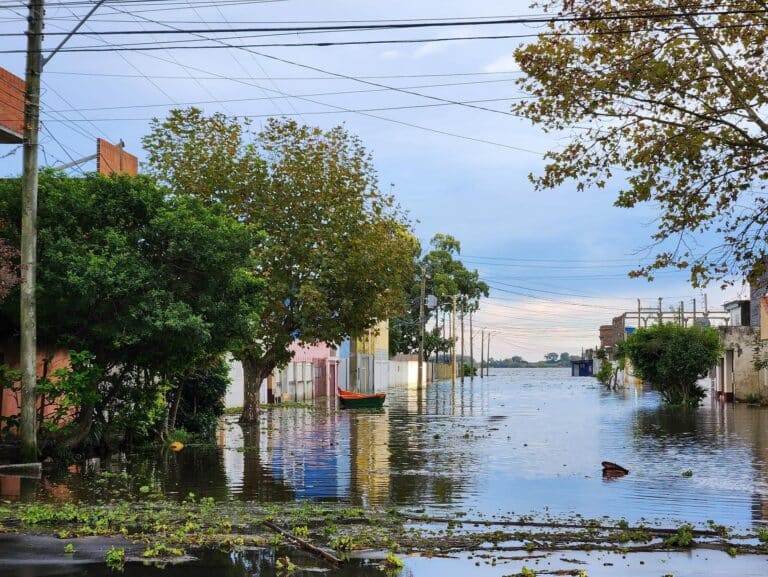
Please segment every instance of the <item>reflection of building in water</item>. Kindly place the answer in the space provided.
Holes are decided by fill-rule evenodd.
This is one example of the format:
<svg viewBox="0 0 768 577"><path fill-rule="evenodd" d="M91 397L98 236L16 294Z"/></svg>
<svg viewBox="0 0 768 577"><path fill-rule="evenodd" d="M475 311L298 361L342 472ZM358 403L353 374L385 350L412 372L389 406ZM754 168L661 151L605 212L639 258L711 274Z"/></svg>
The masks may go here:
<svg viewBox="0 0 768 577"><path fill-rule="evenodd" d="M262 461L268 464L273 477L291 488L296 498L333 499L346 496L346 483L340 480L340 464L337 429L338 414L334 412L322 416L312 411L299 409L292 410L270 411L267 420L267 430L259 447L259 451Z"/></svg>
<svg viewBox="0 0 768 577"><path fill-rule="evenodd" d="M751 478L752 492L752 520L761 523L768 523L768 409L751 407L738 403L733 405L713 403L713 410L718 410L717 417L719 428L717 432L719 439L738 439L751 454L751 461L746 460L741 465L747 470L752 472ZM724 476L729 473L724 471Z"/></svg>
<svg viewBox="0 0 768 577"><path fill-rule="evenodd" d="M366 504L374 503L379 504L387 502L389 497L390 473L389 426L388 414L380 413L357 413L350 415L350 427L351 487L352 494Z"/></svg>

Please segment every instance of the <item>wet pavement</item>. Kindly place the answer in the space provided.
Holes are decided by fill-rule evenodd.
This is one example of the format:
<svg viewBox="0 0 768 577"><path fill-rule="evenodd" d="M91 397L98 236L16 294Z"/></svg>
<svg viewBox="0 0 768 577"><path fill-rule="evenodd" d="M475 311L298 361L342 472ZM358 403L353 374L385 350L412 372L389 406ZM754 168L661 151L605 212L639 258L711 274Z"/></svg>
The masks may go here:
<svg viewBox="0 0 768 577"><path fill-rule="evenodd" d="M335 411L321 403L314 409L294 408L265 411L258 426L242 429L232 418L223 426L216 445L185 448L181 453L149 452L57 472L47 471L41 481L0 477L0 495L7 500L95 500L126 486L145 486L172 499L194 494L221 500L289 501L303 499L395 506L442 515L464 512L472 516L543 515L624 518L631 523L656 522L670 527L686 522L703 525L709 520L745 530L768 523L768 410L742 405L725 405L709 400L697 411L672 410L661 406L657 394L639 387L607 392L592 379L570 377L567 369L510 369L454 387L445 382L429 385L420 397L415 389L392 389L383 412ZM587 567L589 575L766 575L768 566L765 556L729 557L723 552L698 550L690 553L655 553L641 557L591 553L587 566L559 561L588 553L550 555L545 559L497 561L495 567L475 558L441 559L408 557L403 575L507 575L517 573L523 564L538 572ZM185 575L196 575L214 564L222 575L272 575L270 562L252 551L223 558L211 553L197 564L185 565ZM631 470L625 478L603 479L599 463L607 459ZM381 574L374 566L356 567L351 575ZM81 567L60 575L96 575ZM153 575L152 569L144 569L132 575ZM28 573L0 571L3 577Z"/></svg>

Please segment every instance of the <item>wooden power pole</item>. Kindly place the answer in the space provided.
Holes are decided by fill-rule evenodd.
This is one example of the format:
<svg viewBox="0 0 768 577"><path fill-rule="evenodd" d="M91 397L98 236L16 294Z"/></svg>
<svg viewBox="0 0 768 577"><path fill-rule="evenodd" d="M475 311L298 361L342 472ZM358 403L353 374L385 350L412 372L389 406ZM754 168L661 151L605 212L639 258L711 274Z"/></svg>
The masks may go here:
<svg viewBox="0 0 768 577"><path fill-rule="evenodd" d="M491 332L489 331L487 339L486 353L487 357L486 366L486 376L489 376L490 360L490 348Z"/></svg>
<svg viewBox="0 0 768 577"><path fill-rule="evenodd" d="M21 441L21 458L23 463L36 462L38 456L36 406L37 351L36 334L36 297L37 214L38 198L38 148L40 109L40 90L42 66L42 42L44 11L44 0L31 0L29 4L25 82L24 128L22 191L21 265L22 277L20 289L20 362L22 374L20 429Z"/></svg>
<svg viewBox="0 0 768 577"><path fill-rule="evenodd" d="M480 377L483 378L484 376L484 352L485 332L485 328L481 328L481 344L480 367Z"/></svg>
<svg viewBox="0 0 768 577"><path fill-rule="evenodd" d="M461 357L461 368L460 379L462 384L464 383L465 375L464 365L465 353L464 341L465 315L465 307L463 299L460 312L460 317L461 321L460 326L460 335L461 343L460 347Z"/></svg>
<svg viewBox="0 0 768 577"><path fill-rule="evenodd" d="M424 307L426 295L426 279L425 277L426 267L422 264L421 269L420 295L419 310L419 324L420 336L418 353L419 355L418 362L417 383L417 387L421 389L423 382L424 341L425 335L425 314Z"/></svg>
<svg viewBox="0 0 768 577"><path fill-rule="evenodd" d="M470 362L470 379L472 382L474 378L475 368L474 362L473 343L473 311L470 307L469 314L469 330Z"/></svg>
<svg viewBox="0 0 768 577"><path fill-rule="evenodd" d="M451 369L452 377L452 386L455 386L456 382L457 359L456 358L456 304L457 298L455 294L452 298L452 323L451 330L452 352L452 371Z"/></svg>

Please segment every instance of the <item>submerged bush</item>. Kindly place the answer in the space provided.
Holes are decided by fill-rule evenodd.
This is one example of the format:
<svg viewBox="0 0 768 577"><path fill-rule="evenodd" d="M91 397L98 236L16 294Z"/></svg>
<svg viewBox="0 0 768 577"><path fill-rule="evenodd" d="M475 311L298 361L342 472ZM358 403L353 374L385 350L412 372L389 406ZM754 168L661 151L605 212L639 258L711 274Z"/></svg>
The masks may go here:
<svg viewBox="0 0 768 577"><path fill-rule="evenodd" d="M720 337L714 328L684 327L673 324L662 324L634 331L620 346L621 352L631 360L635 370L635 374L655 387L667 404L675 405L697 406L705 395L704 390L696 383L717 363L721 350Z"/></svg>

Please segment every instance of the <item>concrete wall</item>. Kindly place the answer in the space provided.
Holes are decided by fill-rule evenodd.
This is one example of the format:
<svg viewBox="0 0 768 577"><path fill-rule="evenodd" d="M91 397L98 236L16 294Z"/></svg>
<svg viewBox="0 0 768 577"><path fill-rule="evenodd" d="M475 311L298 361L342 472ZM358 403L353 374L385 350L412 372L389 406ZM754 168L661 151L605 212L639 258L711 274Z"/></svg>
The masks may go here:
<svg viewBox="0 0 768 577"><path fill-rule="evenodd" d="M718 327L724 351L716 366L715 375L715 394L727 401L745 401L750 395L756 395L768 399L768 386L766 379L765 370L757 372L754 367L754 341L759 329L755 327Z"/></svg>

